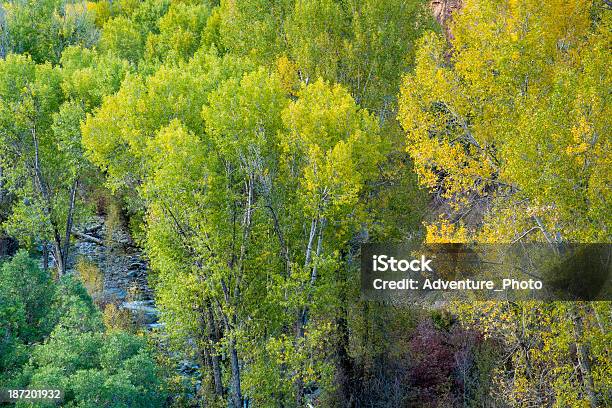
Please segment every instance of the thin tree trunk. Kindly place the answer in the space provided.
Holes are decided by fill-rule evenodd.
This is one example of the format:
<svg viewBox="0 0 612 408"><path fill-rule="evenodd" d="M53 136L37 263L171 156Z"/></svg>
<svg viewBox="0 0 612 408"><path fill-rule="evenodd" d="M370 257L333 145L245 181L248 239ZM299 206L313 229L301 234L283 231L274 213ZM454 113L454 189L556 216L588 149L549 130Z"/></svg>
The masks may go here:
<svg viewBox="0 0 612 408"><path fill-rule="evenodd" d="M59 237L59 233L55 230L54 232L53 255L56 263L56 267L58 275L57 278L59 278L64 275L65 267L63 263L63 255L61 241Z"/></svg>
<svg viewBox="0 0 612 408"><path fill-rule="evenodd" d="M230 351L232 371L233 375L232 374L233 397L233 401L235 408L242 408L243 403L243 399L241 391L241 387L240 370L239 360L236 348L236 341L232 334L230 341Z"/></svg>
<svg viewBox="0 0 612 408"><path fill-rule="evenodd" d="M240 363L237 348L236 339L231 329L237 327L238 317L235 311L240 302L240 287L244 266L244 259L246 257L252 222L252 216L254 196L254 175L251 171L246 181L247 198L246 207L243 220L243 231L239 254L237 262L233 262L236 258L233 253L229 263L230 270L236 271L233 296L230 292L224 280L221 281L222 288L225 300L228 305L233 305L233 311L231 317L231 323L221 309L227 331L230 337L229 342L229 350L232 374L232 389L233 387L232 400L235 408L242 408L243 402L243 398L241 390L241 382Z"/></svg>
<svg viewBox="0 0 612 408"><path fill-rule="evenodd" d="M236 346L236 341L231 329L237 322L237 317L235 313L232 313L231 324L227 316L223 311L222 305L218 302L219 309L227 332L230 337L229 342L229 351L231 366L232 402L235 408L241 408L242 406L241 380L240 367ZM227 286L223 280L220 281L226 302L231 298Z"/></svg>
<svg viewBox="0 0 612 408"><path fill-rule="evenodd" d="M352 408L352 401L354 398L354 390L360 386L359 379L355 377L354 361L349 354L349 347L350 337L348 321L349 317L348 312L346 307L342 307L336 321L338 334L337 353L339 368L343 374L344 382L340 384L341 389L345 397L347 404L347 408ZM338 268L336 279L340 282L347 281L349 272L346 268ZM345 291L341 291L339 296L340 304L344 305L348 304Z"/></svg>
<svg viewBox="0 0 612 408"><path fill-rule="evenodd" d="M310 264L312 256L312 248L315 236L318 236L316 255L318 257L320 256L322 249L323 231L325 224L325 220L319 222L319 219L313 219L311 223L311 230L309 236L309 240L307 248L305 265L307 268ZM296 333L298 339L303 338L305 327L307 323L309 310L308 304L312 298L311 294L309 293L306 303L298 317ZM301 374L298 374L296 381L296 407L302 406L304 394L304 383ZM312 268L309 285L309 289L313 287L316 281L318 272L316 263ZM316 231L318 227L318 235Z"/></svg>
<svg viewBox="0 0 612 408"><path fill-rule="evenodd" d="M72 235L77 238L83 241L89 242L101 246L105 246L105 242L101 239L95 237L91 235L87 234L77 231L72 231Z"/></svg>
<svg viewBox="0 0 612 408"><path fill-rule="evenodd" d="M206 301L206 307L208 316L209 328L209 338L212 345L211 356L212 369L213 373L214 390L216 395L223 396L223 389L221 367L219 355L215 347L219 340L219 332L210 302Z"/></svg>
<svg viewBox="0 0 612 408"><path fill-rule="evenodd" d="M68 259L70 244L70 239L72 231L73 225L73 221L74 211L75 205L76 193L78 186L78 179L75 179L72 186L70 194L70 199L68 213L66 223L65 237L63 253L63 265L66 269L68 264ZM65 268L62 273L66 272Z"/></svg>
<svg viewBox="0 0 612 408"><path fill-rule="evenodd" d="M215 320L210 299L205 300L206 310L199 308L197 312L201 321L201 327L204 334L206 331L206 317L208 320L208 332L207 336L212 346L210 352L204 347L212 367L214 391L216 395L223 396L224 392L222 379L220 358L215 346L219 342L221 335L217 324ZM181 225L179 221L168 206L163 206L170 216L178 232L183 238L188 251L194 259L194 264L198 269L202 270L204 265L197 259L197 255L192 248L188 244L190 239L187 233ZM226 296L226 301L229 301L229 293L225 291L227 288L224 282L221 282ZM203 276L198 275L199 282L203 284L205 280ZM87 238L94 238L83 234L79 234ZM223 317L222 309L221 313Z"/></svg>
<svg viewBox="0 0 612 408"><path fill-rule="evenodd" d="M49 219L53 231L54 247L54 256L58 273L58 278L62 276L65 272L64 257L63 255L61 238L57 226L53 220L52 211L51 197L44 179L40 166L38 139L36 133L36 129L34 126L31 130L34 148L34 162L35 184L38 184L40 192L45 202L43 207L46 214Z"/></svg>
<svg viewBox="0 0 612 408"><path fill-rule="evenodd" d="M211 379L212 390L216 396L223 396L223 390L220 367L219 356L216 347L218 340L216 327L209 301L207 299L205 307L198 307L197 311L200 325L200 329L198 337L202 339L198 344L199 352L202 365L206 367Z"/></svg>
<svg viewBox="0 0 612 408"><path fill-rule="evenodd" d="M314 241L314 239L316 235L316 231L318 224L318 218L313 218L311 222L311 227L309 235L309 240L307 246L305 260L305 268L306 266L307 268L310 263L312 253L312 249Z"/></svg>
<svg viewBox="0 0 612 408"><path fill-rule="evenodd" d="M588 347L583 342L583 333L584 331L582 318L579 313L575 305L570 305L569 314L573 322L574 339L577 352L578 361L582 376L582 383L592 408L596 408L598 405L598 401L597 396L594 390L594 384L589 359Z"/></svg>
<svg viewBox="0 0 612 408"><path fill-rule="evenodd" d="M297 333L298 337L303 337L304 333L304 329L308 319L309 308L308 305L312 297L309 293L306 304L301 313L298 322ZM311 224L316 229L319 225L317 237L316 257L320 256L322 250L323 232L325 224L325 220ZM316 263L312 268L309 285L310 288L314 286L318 276L318 269ZM305 266L308 267L311 261L312 243L315 234L311 230L309 242L309 247L307 250L307 262Z"/></svg>
<svg viewBox="0 0 612 408"><path fill-rule="evenodd" d="M44 241L43 240L42 247L43 265L43 269L46 274L48 272L49 264L49 259L48 242Z"/></svg>
<svg viewBox="0 0 612 408"><path fill-rule="evenodd" d="M605 335L606 331L606 329L602 323L601 319L598 312L597 313L597 309L591 304L591 308L595 317L599 330L602 335Z"/></svg>
<svg viewBox="0 0 612 408"><path fill-rule="evenodd" d="M313 245L318 225L318 218L313 218L311 222L311 226L309 234L309 238L306 250L305 259L305 269L309 267L311 261ZM296 406L300 407L303 401L304 387L304 382L300 373L298 373L295 383L296 391ZM304 317L306 305L298 314L296 325L296 338L299 339L304 336Z"/></svg>
<svg viewBox="0 0 612 408"><path fill-rule="evenodd" d="M203 343L198 346L197 354L199 355L199 365L206 370L201 375L208 374L212 380L212 370L211 353L211 349L210 345L203 341ZM205 329L202 326L201 329ZM214 386L213 389L214 392Z"/></svg>
<svg viewBox="0 0 612 408"><path fill-rule="evenodd" d="M286 276L290 278L290 261L289 250L284 237L277 214L272 205L271 199L268 197L268 203L267 207L269 210L272 217L274 228L275 233L279 241L281 251L281 255L285 263Z"/></svg>

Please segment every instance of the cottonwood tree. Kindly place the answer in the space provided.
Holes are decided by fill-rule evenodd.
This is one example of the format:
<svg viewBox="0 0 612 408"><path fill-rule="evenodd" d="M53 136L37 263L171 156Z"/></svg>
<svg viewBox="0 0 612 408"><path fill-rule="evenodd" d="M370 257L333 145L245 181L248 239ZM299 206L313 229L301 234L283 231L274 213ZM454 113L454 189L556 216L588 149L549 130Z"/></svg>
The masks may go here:
<svg viewBox="0 0 612 408"><path fill-rule="evenodd" d="M42 245L44 250L50 242L58 274L63 275L67 269L70 241L75 215L79 180L86 163L80 149L80 121L84 116L83 107L77 103L66 102L61 87L61 71L49 65L37 65L26 56L10 55L0 63L1 98L3 102L1 106L1 156L5 188L16 196L11 211L11 215L3 226L27 245Z"/></svg>
<svg viewBox="0 0 612 408"><path fill-rule="evenodd" d="M186 340L193 336L198 344L198 357L204 363L215 364L215 392L220 396L226 394L220 382L219 350L211 348L209 336L212 332L215 340L221 336L216 323L211 321L209 313L217 313L218 304L212 304L208 295L186 307L183 317L173 314L172 310L182 310L183 301L189 302L191 287L186 281L182 286L172 279L175 273L192 268L199 270L205 267L199 260L203 256L189 248L194 244L182 232L185 210L195 218L201 205L194 209L189 205L190 200L179 200L172 189L179 188L185 194L198 196L196 185L185 186L190 180L188 173L196 177L205 167L190 167L198 163L204 163L195 159L198 154L206 154L206 145L184 145L193 152L193 158L169 155L172 160L167 160L168 150L183 154L182 143L193 143L199 140L192 134L202 135L203 122L198 108L205 103L207 94L226 78L243 71L238 60L230 58L221 59L213 53L202 52L187 64L173 68L163 67L156 73L145 80L135 75L127 77L117 95L106 99L101 107L83 125L83 140L93 161L108 172L109 187L116 189L128 186L142 189L131 205L142 206L148 213L148 233L152 264L159 273L160 286L158 301L168 320L170 337ZM156 255L161 248L184 255L180 260L181 268L167 270L168 256ZM183 290L184 298L171 295L172 304L165 304L165 281L173 282L172 290ZM183 166L188 166L190 173L180 172L181 182L175 179L172 184L165 184L164 179ZM163 246L157 242L163 238L158 228L166 228L175 243L169 241ZM107 128L107 117L114 117L115 127ZM194 316L199 324L196 328L191 323ZM157 216L159 210L164 216ZM217 347L218 339L212 346Z"/></svg>
<svg viewBox="0 0 612 408"><path fill-rule="evenodd" d="M360 109L345 89L319 81L303 88L293 103L277 75L262 68L242 76L246 62L201 51L189 62L176 68L162 67L151 78L127 77L117 95L108 98L83 125L83 140L92 159L107 171L111 186L136 186L146 211L148 253L157 276L157 300L172 338L180 342L196 340L198 357L209 370L211 391L218 398L230 395L234 406L241 406L243 399L302 403L305 384L330 380L330 366L321 347L334 312L322 304L341 288L333 282L340 256L337 248L344 246L367 217L359 203L366 181L374 176L381 157L378 153L379 135L376 119ZM306 357L312 352L322 353L320 363ZM204 106L201 117L195 116L193 106ZM230 371L231 382L223 384L224 370ZM114 125L107 127L112 116Z"/></svg>
<svg viewBox="0 0 612 408"><path fill-rule="evenodd" d="M551 8L542 8L538 2L464 2L463 9L452 18L449 40L437 34L427 34L418 46L415 72L406 76L401 90L399 119L407 133L407 150L414 160L420 182L450 204L446 218L428 227L428 240L440 242L460 241L505 242L539 241L554 244L564 241L583 242L610 241L610 214L602 209L610 206L610 191L602 186L609 184L609 137L610 116L607 91L610 87L609 56L604 50L609 40L610 15L592 3L574 0ZM469 321L504 340L512 363L512 372L499 372L500 400L509 398L517 404L598 405L609 398L602 375L610 370L608 352L600 348L606 318L601 326L600 304L561 304L541 305L501 303L494 305L458 305ZM470 212L477 215L466 222Z"/></svg>
<svg viewBox="0 0 612 408"><path fill-rule="evenodd" d="M378 165L383 160L378 124L372 115L358 107L346 89L338 85L330 86L320 80L302 90L297 101L291 103L282 115L287 132L283 140L284 154L281 159L283 174L290 183L289 192L294 196L284 205L290 209L290 214L300 214L288 227L297 242L291 247L305 250L291 254L300 289L304 292L298 298L298 309L295 334L298 347L307 330L314 330L316 336L316 326L325 326L325 318L333 320L334 314L326 315L334 303L333 298L341 299L342 283L342 252L346 251L348 243L370 220L364 209L362 197L367 182L376 178ZM309 376L299 369L296 381L296 404L302 404L304 382ZM310 326L310 320L324 316L324 320Z"/></svg>
<svg viewBox="0 0 612 408"><path fill-rule="evenodd" d="M64 49L71 45L80 45L86 47L93 47L98 40L99 32L94 24L94 15L88 8L86 2L81 2L61 0L51 0L31 1L6 1L0 7L0 22L2 29L0 51L0 56L5 56L10 53L21 53L30 55L34 61L39 63L46 62L58 63Z"/></svg>

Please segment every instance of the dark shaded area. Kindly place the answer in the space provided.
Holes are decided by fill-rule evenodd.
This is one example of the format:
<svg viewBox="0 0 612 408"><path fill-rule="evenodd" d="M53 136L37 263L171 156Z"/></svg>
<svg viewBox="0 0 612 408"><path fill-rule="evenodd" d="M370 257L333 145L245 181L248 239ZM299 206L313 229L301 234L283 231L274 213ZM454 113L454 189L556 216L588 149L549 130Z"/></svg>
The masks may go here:
<svg viewBox="0 0 612 408"><path fill-rule="evenodd" d="M19 247L19 244L17 240L11 237L4 237L0 236L0 257L10 257L14 255L17 251Z"/></svg>
<svg viewBox="0 0 612 408"><path fill-rule="evenodd" d="M370 318L360 335L365 347L357 354L349 358L341 355L337 380L339 388L332 406L348 407L430 407L491 406L490 393L492 371L500 362L501 356L500 347L494 341L485 339L481 333L463 328L445 311L421 312L402 310L368 301L362 305L365 318Z"/></svg>

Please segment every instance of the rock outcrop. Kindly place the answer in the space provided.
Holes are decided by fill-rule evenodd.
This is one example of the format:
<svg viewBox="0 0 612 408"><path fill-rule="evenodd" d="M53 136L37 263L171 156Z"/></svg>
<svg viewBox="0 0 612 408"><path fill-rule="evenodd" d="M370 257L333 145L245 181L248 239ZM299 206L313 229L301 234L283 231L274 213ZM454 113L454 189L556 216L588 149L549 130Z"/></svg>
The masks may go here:
<svg viewBox="0 0 612 408"><path fill-rule="evenodd" d="M106 302L114 302L119 308L129 310L133 315L135 320L150 328L157 327L158 311L155 307L153 292L148 285L147 275L148 265L141 250L135 246L133 241L126 229L122 227L114 228L109 233L107 225L103 217L97 216L92 218L85 224L78 227L70 264L73 270L77 268L78 259L83 259L97 267L103 275L103 283L100 297Z"/></svg>

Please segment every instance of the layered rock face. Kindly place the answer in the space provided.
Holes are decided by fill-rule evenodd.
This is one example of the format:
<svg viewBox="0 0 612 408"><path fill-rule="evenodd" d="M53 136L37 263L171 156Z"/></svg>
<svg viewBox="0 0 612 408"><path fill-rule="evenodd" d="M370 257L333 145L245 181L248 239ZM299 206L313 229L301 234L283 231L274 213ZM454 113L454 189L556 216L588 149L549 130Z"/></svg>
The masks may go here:
<svg viewBox="0 0 612 408"><path fill-rule="evenodd" d="M124 227L114 228L110 232L103 217L93 217L84 225L80 226L80 230L72 252L74 256L70 263L73 269L77 269L78 259L83 259L97 267L103 275L103 283L100 295L103 303L116 303L120 308L129 310L139 321L147 326L156 326L158 312L154 303L153 293L148 284L147 277L148 265L141 250L135 246L128 232Z"/></svg>

